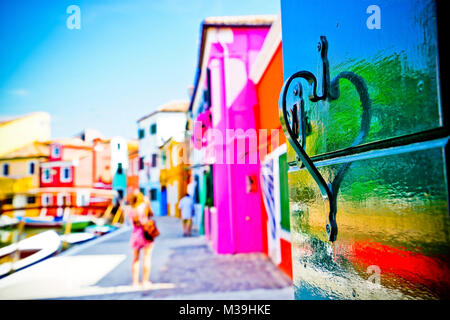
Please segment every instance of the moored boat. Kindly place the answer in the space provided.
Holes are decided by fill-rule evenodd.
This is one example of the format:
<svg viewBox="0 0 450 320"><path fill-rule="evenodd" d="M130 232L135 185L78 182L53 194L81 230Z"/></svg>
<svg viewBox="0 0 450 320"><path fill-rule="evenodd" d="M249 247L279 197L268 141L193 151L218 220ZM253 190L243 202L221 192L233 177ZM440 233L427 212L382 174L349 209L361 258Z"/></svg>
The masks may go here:
<svg viewBox="0 0 450 320"><path fill-rule="evenodd" d="M67 224L70 223L70 231L73 232L78 231L82 231L87 227L92 224L93 224L92 218L88 216L74 216L70 217L70 222L68 221L69 220L63 221L63 225L64 231L67 227Z"/></svg>
<svg viewBox="0 0 450 320"><path fill-rule="evenodd" d="M59 235L53 230L48 230L15 243L0 249L0 260L6 260L0 266L0 278L5 276L12 272L20 270L43 260L58 252L61 247L61 240ZM17 254L17 260L13 257Z"/></svg>
<svg viewBox="0 0 450 320"><path fill-rule="evenodd" d="M70 244L79 244L93 239L97 237L94 233L82 232L75 232L77 233L72 233L61 235L60 237L63 242Z"/></svg>
<svg viewBox="0 0 450 320"><path fill-rule="evenodd" d="M103 235L111 232L117 229L118 229L118 227L110 225L91 225L93 226L89 226L84 230L87 232L92 233L96 235L102 236Z"/></svg>
<svg viewBox="0 0 450 320"><path fill-rule="evenodd" d="M0 215L0 229L11 228L15 226L19 223L19 220L16 218L12 218L8 216L4 215Z"/></svg>
<svg viewBox="0 0 450 320"><path fill-rule="evenodd" d="M42 228L58 228L62 226L63 222L62 218L58 217L49 216L45 216L43 217L23 217L19 218L20 221L24 220L25 227Z"/></svg>

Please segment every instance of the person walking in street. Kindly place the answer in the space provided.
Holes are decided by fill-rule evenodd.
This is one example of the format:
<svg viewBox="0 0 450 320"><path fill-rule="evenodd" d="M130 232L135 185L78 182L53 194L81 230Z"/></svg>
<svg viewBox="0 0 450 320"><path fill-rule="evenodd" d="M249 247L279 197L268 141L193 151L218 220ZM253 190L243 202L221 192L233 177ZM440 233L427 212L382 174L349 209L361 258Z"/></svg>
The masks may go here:
<svg viewBox="0 0 450 320"><path fill-rule="evenodd" d="M194 215L194 206L192 197L187 192L186 194L180 201L178 206L181 211L182 222L183 232L183 236L190 236L191 234L192 223L192 219Z"/></svg>
<svg viewBox="0 0 450 320"><path fill-rule="evenodd" d="M133 251L132 272L132 282L133 286L139 286L139 278L140 252L143 251L142 261L143 265L143 271L142 284L145 288L152 283L149 280L151 268L151 259L153 248L153 241L146 239L144 235L144 231L143 227L150 217L153 216L149 201L146 201L143 195L139 190L132 195L130 202L130 206L128 207L127 214L130 221L132 221L133 227L130 242Z"/></svg>

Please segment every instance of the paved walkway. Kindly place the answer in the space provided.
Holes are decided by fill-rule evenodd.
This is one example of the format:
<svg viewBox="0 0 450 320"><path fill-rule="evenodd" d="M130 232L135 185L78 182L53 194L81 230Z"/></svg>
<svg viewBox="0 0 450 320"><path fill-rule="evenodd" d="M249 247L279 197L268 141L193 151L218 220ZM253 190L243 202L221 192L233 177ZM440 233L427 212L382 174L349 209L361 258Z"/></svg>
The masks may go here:
<svg viewBox="0 0 450 320"><path fill-rule="evenodd" d="M55 257L49 259L0 280L0 299L183 299L204 300L215 299L220 300L251 299L279 299L288 300L293 299L293 291L290 279L282 272L264 255L259 253L228 255L218 255L212 252L204 237L182 238L180 220L169 217L156 217L157 222L162 234L155 242L152 260L151 286L146 289L131 287L131 265L132 253L129 246L130 228L125 227L113 233L84 244L72 248Z"/></svg>

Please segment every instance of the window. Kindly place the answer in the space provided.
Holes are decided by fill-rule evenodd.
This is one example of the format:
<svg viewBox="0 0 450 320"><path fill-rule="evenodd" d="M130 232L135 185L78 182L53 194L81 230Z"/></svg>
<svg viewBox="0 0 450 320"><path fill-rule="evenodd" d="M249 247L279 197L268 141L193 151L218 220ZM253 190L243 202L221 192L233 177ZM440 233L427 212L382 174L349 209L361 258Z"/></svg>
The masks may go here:
<svg viewBox="0 0 450 320"><path fill-rule="evenodd" d="M62 167L60 173L60 181L63 182L70 182L72 180L71 173L71 168L69 167Z"/></svg>
<svg viewBox="0 0 450 320"><path fill-rule="evenodd" d="M59 158L60 156L60 146L56 145L53 145L52 148L52 157L55 158Z"/></svg>
<svg viewBox="0 0 450 320"><path fill-rule="evenodd" d="M163 167L166 163L166 153L164 150L162 153L162 165Z"/></svg>
<svg viewBox="0 0 450 320"><path fill-rule="evenodd" d="M156 201L157 199L157 189L151 189L150 192L150 200L152 201Z"/></svg>
<svg viewBox="0 0 450 320"><path fill-rule="evenodd" d="M138 129L138 137L139 139L143 139L145 135L145 133L144 129Z"/></svg>
<svg viewBox="0 0 450 320"><path fill-rule="evenodd" d="M121 146L119 142L117 145L117 148L119 151Z"/></svg>
<svg viewBox="0 0 450 320"><path fill-rule="evenodd" d="M41 198L41 202L43 206L47 206L51 205L52 199L51 195L49 194L42 194Z"/></svg>
<svg viewBox="0 0 450 320"><path fill-rule="evenodd" d="M61 193L57 195L57 205L60 206L64 205L64 194L61 194Z"/></svg>
<svg viewBox="0 0 450 320"><path fill-rule="evenodd" d="M29 174L33 175L35 172L35 164L34 162L30 162L29 165Z"/></svg>
<svg viewBox="0 0 450 320"><path fill-rule="evenodd" d="M152 167L156 167L157 165L157 154L152 154Z"/></svg>
<svg viewBox="0 0 450 320"><path fill-rule="evenodd" d="M77 206L85 206L89 205L90 195L89 193L84 192L80 192L75 196L77 196L76 201Z"/></svg>
<svg viewBox="0 0 450 320"><path fill-rule="evenodd" d="M3 176L8 176L9 174L9 165L10 164L6 163L4 164L3 165Z"/></svg>
<svg viewBox="0 0 450 320"><path fill-rule="evenodd" d="M34 196L28 196L27 199L27 204L35 204L36 202L36 197Z"/></svg>
<svg viewBox="0 0 450 320"><path fill-rule="evenodd" d="M122 163L118 163L117 174L122 174L123 172L123 170Z"/></svg>
<svg viewBox="0 0 450 320"><path fill-rule="evenodd" d="M145 189L144 188L140 188L140 192L143 194L145 194Z"/></svg>
<svg viewBox="0 0 450 320"><path fill-rule="evenodd" d="M12 205L13 203L13 197L11 196L12 197L8 197L3 200L3 204L6 205Z"/></svg>
<svg viewBox="0 0 450 320"><path fill-rule="evenodd" d="M143 170L144 168L144 159L145 158L141 157L139 159L139 170Z"/></svg>
<svg viewBox="0 0 450 320"><path fill-rule="evenodd" d="M51 170L50 168L47 168L42 171L42 181L46 183L48 183L52 181Z"/></svg>
<svg viewBox="0 0 450 320"><path fill-rule="evenodd" d="M119 199L123 199L124 195L124 190L120 189L117 190Z"/></svg>
<svg viewBox="0 0 450 320"><path fill-rule="evenodd" d="M204 101L206 102L207 108L205 109L209 109L210 106L211 108L211 71L208 67L207 72L207 89L205 90L204 97Z"/></svg>
<svg viewBox="0 0 450 320"><path fill-rule="evenodd" d="M157 126L156 124L152 124L150 127L150 134L152 135L156 134L157 130Z"/></svg>

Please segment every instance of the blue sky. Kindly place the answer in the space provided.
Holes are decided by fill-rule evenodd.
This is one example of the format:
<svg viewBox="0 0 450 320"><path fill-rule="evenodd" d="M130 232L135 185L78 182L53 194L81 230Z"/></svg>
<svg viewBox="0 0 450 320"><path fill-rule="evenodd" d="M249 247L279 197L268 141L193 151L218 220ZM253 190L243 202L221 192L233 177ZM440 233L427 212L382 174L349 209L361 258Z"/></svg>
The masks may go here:
<svg viewBox="0 0 450 320"><path fill-rule="evenodd" d="M146 0L91 0L87 1L43 0L1 0L0 7L0 117L23 114L35 111L46 111L52 115L52 137L69 137L79 132L84 128L95 128L107 136L121 135L127 138L136 138L136 119L152 111L159 105L171 100L188 99L188 87L193 84L197 62L200 25L204 18L210 16L261 14L280 14L280 0ZM66 10L69 5L78 5L81 10L81 30L69 30L65 24L68 17Z"/></svg>

